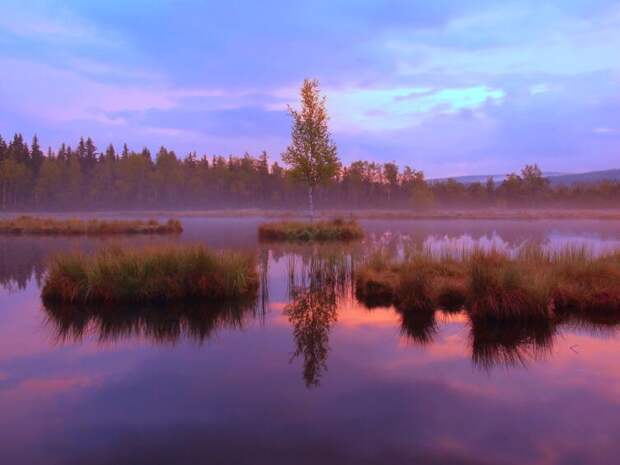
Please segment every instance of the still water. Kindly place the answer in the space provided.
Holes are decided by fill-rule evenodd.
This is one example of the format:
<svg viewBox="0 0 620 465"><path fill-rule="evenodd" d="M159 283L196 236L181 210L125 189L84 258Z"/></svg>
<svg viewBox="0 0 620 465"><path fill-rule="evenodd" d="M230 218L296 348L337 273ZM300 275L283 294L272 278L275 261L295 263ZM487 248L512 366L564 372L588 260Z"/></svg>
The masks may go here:
<svg viewBox="0 0 620 465"><path fill-rule="evenodd" d="M550 248L577 243L598 252L620 246L620 224L612 222L435 221L363 222L370 236L364 243L345 246L290 246L257 244L257 219L186 218L184 234L177 239L146 237L110 240L75 238L0 237L0 464L377 464L613 464L620 458L620 338L616 327L566 326L500 337L489 328L474 328L463 313L405 316L391 308L367 309L356 301L350 285L358 258L374 246L395 247L402 238L430 247L501 247L513 250L529 240ZM142 310L95 317L79 316L41 307L39 295L47 258L58 251L91 250L119 241L130 246L170 241L204 243L212 247L252 250L258 255L263 284L258 304L245 308L223 308L205 315L200 309Z"/></svg>

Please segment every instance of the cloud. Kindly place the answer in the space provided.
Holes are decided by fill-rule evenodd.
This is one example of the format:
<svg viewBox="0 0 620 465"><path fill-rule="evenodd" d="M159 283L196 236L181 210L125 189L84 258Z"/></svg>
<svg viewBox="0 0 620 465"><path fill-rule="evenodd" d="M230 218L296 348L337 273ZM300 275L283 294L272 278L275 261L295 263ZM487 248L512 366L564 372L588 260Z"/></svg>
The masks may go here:
<svg viewBox="0 0 620 465"><path fill-rule="evenodd" d="M77 15L66 6L61 4L49 5L38 1L33 5L26 5L22 2L7 0L3 5L3 11L0 17L0 34L47 43L56 42L105 45L110 46L117 46L121 45L119 37L109 30L103 31L93 23Z"/></svg>
<svg viewBox="0 0 620 465"><path fill-rule="evenodd" d="M439 114L453 115L463 111L475 111L488 104L501 104L505 95L503 90L491 88L484 85L460 88L431 89L424 87L413 87L378 89L364 89L354 88L330 91L326 89L336 131L384 131L397 130L421 124L422 122Z"/></svg>
<svg viewBox="0 0 620 465"><path fill-rule="evenodd" d="M596 127L593 132L597 134L611 134L616 133L619 131L618 130L614 128L604 127Z"/></svg>

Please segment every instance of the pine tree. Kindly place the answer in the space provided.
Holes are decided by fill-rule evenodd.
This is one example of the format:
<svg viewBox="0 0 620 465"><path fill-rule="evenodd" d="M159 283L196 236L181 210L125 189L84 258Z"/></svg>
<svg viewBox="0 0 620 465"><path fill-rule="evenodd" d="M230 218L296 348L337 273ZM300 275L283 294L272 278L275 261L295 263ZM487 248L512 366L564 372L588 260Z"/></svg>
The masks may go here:
<svg viewBox="0 0 620 465"><path fill-rule="evenodd" d="M0 162L4 160L8 155L8 146L0 134Z"/></svg>
<svg viewBox="0 0 620 465"><path fill-rule="evenodd" d="M31 167L36 177L39 171L44 159L44 155L42 151L38 141L38 137L36 135L33 137L30 154Z"/></svg>

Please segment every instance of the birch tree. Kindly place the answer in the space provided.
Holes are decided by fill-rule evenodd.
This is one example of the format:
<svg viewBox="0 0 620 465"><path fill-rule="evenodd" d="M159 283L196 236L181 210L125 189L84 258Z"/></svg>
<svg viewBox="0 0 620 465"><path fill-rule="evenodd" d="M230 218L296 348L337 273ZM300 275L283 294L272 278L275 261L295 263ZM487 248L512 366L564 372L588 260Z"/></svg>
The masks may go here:
<svg viewBox="0 0 620 465"><path fill-rule="evenodd" d="M291 143L282 156L283 161L290 166L291 174L305 183L308 188L308 197L310 217L312 221L314 215L314 202L313 195L316 187L329 181L339 174L341 165L337 155L337 149L331 138L328 127L329 117L325 107L326 99L320 95L319 83L317 80L305 79L301 88L301 110L295 110L289 106L289 112L293 121L291 136Z"/></svg>

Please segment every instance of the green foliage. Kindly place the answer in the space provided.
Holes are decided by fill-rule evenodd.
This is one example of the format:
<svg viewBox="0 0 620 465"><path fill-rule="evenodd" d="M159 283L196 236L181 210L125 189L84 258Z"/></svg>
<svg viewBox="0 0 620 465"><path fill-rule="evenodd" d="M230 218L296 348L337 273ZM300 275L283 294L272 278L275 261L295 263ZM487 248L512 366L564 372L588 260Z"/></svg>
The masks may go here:
<svg viewBox="0 0 620 465"><path fill-rule="evenodd" d="M82 303L150 303L199 300L224 301L255 297L258 289L258 278L254 256L235 253L217 253L200 246L172 247L168 246L134 250L115 248L104 249L93 255L73 254L57 256L50 264L42 292L43 299L47 302Z"/></svg>
<svg viewBox="0 0 620 465"><path fill-rule="evenodd" d="M302 107L300 111L289 108L289 112L293 120L291 143L282 157L284 162L290 165L292 175L302 180L311 187L315 187L333 178L339 173L340 165L338 160L336 147L332 141L327 125L328 117L325 107L325 98L320 96L319 85L318 81L305 79L301 89L301 99Z"/></svg>
<svg viewBox="0 0 620 465"><path fill-rule="evenodd" d="M426 211L434 207L463 208L508 206L549 207L559 206L586 207L619 207L620 183L607 181L580 185L551 187L536 165L527 166L518 174L511 174L501 183L492 182L464 184L451 180L429 183L422 172L407 166L401 168L394 163L355 161L341 169L327 131L327 115L322 116L316 130L304 122L304 108L296 113L300 127L284 159L297 160L286 169L276 163L270 164L266 152L254 157L247 153L242 156L200 156L193 152L182 157L163 146L153 158L148 149L133 151L124 145L119 155L113 146L108 145L103 153L98 153L94 140L82 139L75 150L63 143L56 152L50 149L43 155L36 136L30 148L19 133L8 143L0 137L0 208L4 210L42 209L49 210L80 210L174 208L251 208L255 207L296 208L308 201L309 187L313 204L326 209L346 208L419 210ZM320 152L306 152L302 150L308 139L304 131L321 136ZM310 103L319 107L323 104L316 88ZM311 114L313 118L322 113L315 108Z"/></svg>
<svg viewBox="0 0 620 465"><path fill-rule="evenodd" d="M336 146L331 139L327 124L328 116L325 107L325 97L320 96L318 80L305 79L301 89L301 99L302 107L300 111L289 108L289 112L293 120L291 143L282 156L283 161L290 166L290 172L292 176L303 181L309 187L309 203L311 217L313 214L313 189L318 186L334 178L339 174L341 165L338 159Z"/></svg>

